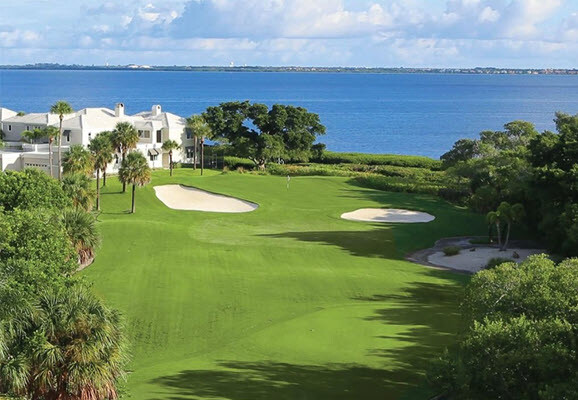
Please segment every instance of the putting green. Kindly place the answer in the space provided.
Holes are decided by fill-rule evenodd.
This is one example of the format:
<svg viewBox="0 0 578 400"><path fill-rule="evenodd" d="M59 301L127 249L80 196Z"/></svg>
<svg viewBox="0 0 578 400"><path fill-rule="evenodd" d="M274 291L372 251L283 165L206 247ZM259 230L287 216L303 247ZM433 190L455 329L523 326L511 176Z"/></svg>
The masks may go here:
<svg viewBox="0 0 578 400"><path fill-rule="evenodd" d="M112 177L103 191L100 224L104 242L93 265L83 272L99 294L124 313L133 356L127 390L133 399L229 399L233 400L286 399L423 399L432 394L425 384L423 372L428 360L453 338L457 321L457 293L467 277L406 262L402 257L410 251L431 246L436 239L449 236L483 234L485 228L483 218L429 196L381 192L349 185L346 178L300 177L292 179L289 190L283 177L209 173L202 177L190 170L177 170L171 179L166 171L154 172L152 185L136 190L136 215L127 214L131 193L121 194L116 178ZM244 214L193 213L169 209L155 196L153 185L181 184L252 201L261 206L253 212ZM341 219L340 215L355 208L389 207L425 211L437 217L430 224L361 224Z"/></svg>

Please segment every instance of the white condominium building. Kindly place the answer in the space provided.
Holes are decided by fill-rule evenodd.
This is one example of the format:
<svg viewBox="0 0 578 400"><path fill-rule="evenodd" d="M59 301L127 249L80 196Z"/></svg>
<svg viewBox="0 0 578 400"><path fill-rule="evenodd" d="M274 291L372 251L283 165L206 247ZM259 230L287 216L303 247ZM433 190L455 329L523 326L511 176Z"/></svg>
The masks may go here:
<svg viewBox="0 0 578 400"><path fill-rule="evenodd" d="M66 153L71 145L80 145L87 146L98 133L105 131L113 131L119 122L127 122L133 125L138 132L140 139L135 150L145 154L152 168L167 168L169 164L169 155L161 150L163 142L170 139L175 141L181 145L181 149L173 152L173 162L186 161L193 145L192 135L187 131L185 118L163 111L160 105L154 105L151 110L132 115L125 115L125 105L119 102L113 110L106 108L86 108L64 116L61 153ZM0 107L0 128L3 133L4 148L0 149L0 170L19 170L29 167L37 167L49 173L48 141L46 138L30 144L22 135L23 132L50 126L59 127L59 116L48 113L33 113L21 115L14 111ZM120 166L120 155L117 154L114 161L109 165L108 171L115 173ZM54 162L53 170L57 174L56 139L53 144Z"/></svg>

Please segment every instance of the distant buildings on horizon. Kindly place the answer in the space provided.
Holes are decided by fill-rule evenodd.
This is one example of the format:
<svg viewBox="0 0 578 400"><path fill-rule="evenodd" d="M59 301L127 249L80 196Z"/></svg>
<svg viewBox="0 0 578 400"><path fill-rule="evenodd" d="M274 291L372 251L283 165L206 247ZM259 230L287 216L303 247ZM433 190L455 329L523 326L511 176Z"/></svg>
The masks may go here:
<svg viewBox="0 0 578 400"><path fill-rule="evenodd" d="M578 69L548 68L541 69L529 68L508 68L486 67L464 68L422 68L400 67L310 67L290 66L278 67L256 66L236 66L232 61L229 66L156 66L135 64L121 65L79 65L75 64L71 65L50 63L41 63L21 65L0 65L0 69L33 70L128 70L163 71L217 72L221 71L234 72L312 72L321 73L325 72L334 73L409 73L422 74L427 73L452 74L533 75L578 75Z"/></svg>

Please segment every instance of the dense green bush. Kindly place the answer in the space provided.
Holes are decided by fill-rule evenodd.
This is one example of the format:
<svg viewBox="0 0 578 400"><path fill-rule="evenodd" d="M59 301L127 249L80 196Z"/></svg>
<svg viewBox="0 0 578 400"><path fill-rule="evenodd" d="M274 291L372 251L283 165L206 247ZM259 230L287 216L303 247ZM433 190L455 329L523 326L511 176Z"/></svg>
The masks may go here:
<svg viewBox="0 0 578 400"><path fill-rule="evenodd" d="M58 181L50 177L45 173L37 169L30 168L19 172L13 171L7 171L0 174L0 206L6 210L12 210L17 208L24 209L32 209L47 208L62 209L71 205L71 200L67 197Z"/></svg>
<svg viewBox="0 0 578 400"><path fill-rule="evenodd" d="M232 170L236 170L237 168L241 167L247 170L251 170L255 168L255 163L252 161L248 159L239 157L229 156L225 156L224 159L224 165L230 169Z"/></svg>
<svg viewBox="0 0 578 400"><path fill-rule="evenodd" d="M512 260L507 258L496 257L491 259L486 263L485 269L492 269L496 267L505 263L512 262L514 262Z"/></svg>
<svg viewBox="0 0 578 400"><path fill-rule="evenodd" d="M556 265L544 255L530 257L519 265L508 263L475 274L467 287L462 309L464 318L463 332L458 339L456 346L448 350L434 364L428 375L430 382L450 399L492 400L497 399L534 399L539 400L576 399L578 395L578 336L578 259L568 260Z"/></svg>
<svg viewBox="0 0 578 400"><path fill-rule="evenodd" d="M319 159L313 159L312 161L325 164L337 164L346 163L372 165L391 165L405 167L411 167L424 168L432 170L437 170L441 169L441 161L421 156L385 154L344 153L338 152L325 151Z"/></svg>
<svg viewBox="0 0 578 400"><path fill-rule="evenodd" d="M457 246L446 246L448 247L444 247L443 250L442 250L445 256L454 256L459 254L461 250L461 248Z"/></svg>

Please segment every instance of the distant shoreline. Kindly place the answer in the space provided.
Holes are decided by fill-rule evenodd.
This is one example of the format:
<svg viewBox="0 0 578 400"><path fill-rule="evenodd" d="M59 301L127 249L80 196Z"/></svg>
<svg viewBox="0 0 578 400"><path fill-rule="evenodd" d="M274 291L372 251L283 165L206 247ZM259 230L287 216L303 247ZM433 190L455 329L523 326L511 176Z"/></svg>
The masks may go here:
<svg viewBox="0 0 578 400"><path fill-rule="evenodd" d="M0 70L19 70L80 71L136 71L149 72L154 71L177 72L235 72L239 73L258 72L265 72L274 73L283 72L306 73L327 73L388 74L449 74L472 75L578 75L578 69L531 69L503 68L488 67L466 68L378 68L352 67L299 67L289 66L285 67L233 66L229 67L219 66L158 66L138 65L96 66L49 64L31 64L27 65L0 65Z"/></svg>

